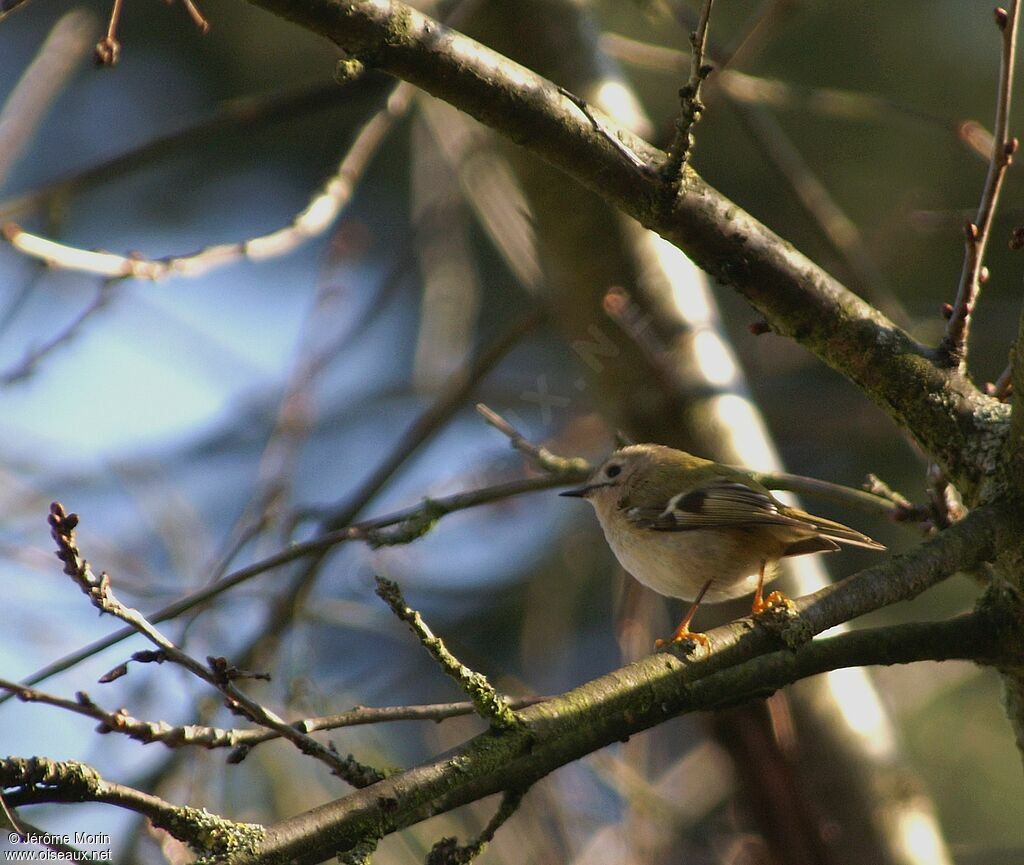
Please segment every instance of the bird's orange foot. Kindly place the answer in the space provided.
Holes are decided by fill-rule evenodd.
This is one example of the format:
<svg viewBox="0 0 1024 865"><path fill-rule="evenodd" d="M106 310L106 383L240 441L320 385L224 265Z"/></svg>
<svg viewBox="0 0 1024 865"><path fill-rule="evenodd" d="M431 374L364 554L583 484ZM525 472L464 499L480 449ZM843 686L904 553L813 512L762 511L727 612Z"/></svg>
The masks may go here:
<svg viewBox="0 0 1024 865"><path fill-rule="evenodd" d="M762 599L759 595L755 596L752 608L752 615L757 616L765 613L769 611L776 611L791 614L795 613L795 607L794 603L779 591L773 591L767 597Z"/></svg>
<svg viewBox="0 0 1024 865"><path fill-rule="evenodd" d="M692 632L685 628L677 630L670 639L657 639L655 642L655 649L659 650L679 644L688 642L702 645L707 649L710 645L710 639L706 634L698 632Z"/></svg>

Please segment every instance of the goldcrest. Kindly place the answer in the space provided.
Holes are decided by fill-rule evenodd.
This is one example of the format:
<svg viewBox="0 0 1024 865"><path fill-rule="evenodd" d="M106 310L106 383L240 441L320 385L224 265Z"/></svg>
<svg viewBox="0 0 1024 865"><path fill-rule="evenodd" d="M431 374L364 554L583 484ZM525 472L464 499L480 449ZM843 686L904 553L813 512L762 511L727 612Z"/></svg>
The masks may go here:
<svg viewBox="0 0 1024 865"><path fill-rule="evenodd" d="M621 565L638 580L661 594L693 602L669 643L693 639L706 643L707 638L688 629L699 604L720 602L754 593L752 612L756 614L787 600L777 591L763 598L763 586L779 574L778 561L786 557L839 550L841 543L881 551L885 546L843 524L780 503L767 488L745 472L662 445L640 444L617 449L594 473L585 485L560 495L584 498L593 505L608 542Z"/></svg>

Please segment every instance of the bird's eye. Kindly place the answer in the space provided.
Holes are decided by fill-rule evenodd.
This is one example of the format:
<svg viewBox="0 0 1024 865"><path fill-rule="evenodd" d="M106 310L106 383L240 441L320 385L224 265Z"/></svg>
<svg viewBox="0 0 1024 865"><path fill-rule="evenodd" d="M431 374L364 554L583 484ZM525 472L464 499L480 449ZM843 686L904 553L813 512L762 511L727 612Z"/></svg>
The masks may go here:
<svg viewBox="0 0 1024 865"><path fill-rule="evenodd" d="M609 478L613 478L619 475L622 470L622 466L617 464L609 465L605 470L605 475Z"/></svg>

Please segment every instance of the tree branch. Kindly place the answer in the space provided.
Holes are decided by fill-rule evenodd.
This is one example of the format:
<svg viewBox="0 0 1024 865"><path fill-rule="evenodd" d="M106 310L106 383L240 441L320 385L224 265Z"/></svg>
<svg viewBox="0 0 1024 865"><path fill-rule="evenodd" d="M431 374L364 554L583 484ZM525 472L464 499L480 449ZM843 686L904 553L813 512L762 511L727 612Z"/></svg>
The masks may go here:
<svg viewBox="0 0 1024 865"><path fill-rule="evenodd" d="M993 634L999 631L985 613L976 613L949 622L909 624L854 632L807 644L797 651L776 651L694 681L687 680L687 667L663 654L651 657L521 713L530 732L508 734L496 740L490 733L473 740L443 759L408 770L369 788L268 828L266 842L253 855L231 860L234 865L253 865L286 859L300 863L318 862L336 850L354 846L372 825L390 832L507 788L532 782L591 751L626 738L681 713L717 709L761 697L795 681L830 670L874 664L893 664L966 657L991 663L1009 661Z"/></svg>
<svg viewBox="0 0 1024 865"><path fill-rule="evenodd" d="M1024 656L1020 641L1006 638L1016 630L1022 605L1015 591L995 596L972 614L949 622L903 625L844 634L825 640L805 641L852 615L863 613L896 599L910 597L957 569L969 567L993 555L995 532L1012 522L1011 516L983 507L912 552L799 600L800 626L782 636L803 644L794 650L777 650L777 634L746 619L710 631L711 650L701 658L686 660L669 653L656 654L518 713L523 728L481 735L438 760L396 774L375 785L268 828L267 841L255 854L232 860L234 865L263 863L285 858L301 863L316 862L383 830L387 833L499 791L521 788L583 755L655 725L680 713L722 707L760 696L799 679L839 667L913 662L928 659L970 658L992 664L1020 664Z"/></svg>

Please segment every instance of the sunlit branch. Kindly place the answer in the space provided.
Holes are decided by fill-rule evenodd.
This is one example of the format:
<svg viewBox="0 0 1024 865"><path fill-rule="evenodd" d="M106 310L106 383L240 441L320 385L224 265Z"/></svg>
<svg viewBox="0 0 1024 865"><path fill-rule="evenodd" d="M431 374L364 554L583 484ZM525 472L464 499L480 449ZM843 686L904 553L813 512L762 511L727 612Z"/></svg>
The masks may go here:
<svg viewBox="0 0 1024 865"><path fill-rule="evenodd" d="M5 222L0 233L14 248L55 268L93 274L109 279L133 278L156 281L172 276L197 277L217 268L242 260L261 261L286 255L304 243L325 233L337 220L373 157L395 124L408 111L414 88L400 83L392 92L385 107L366 123L340 162L336 171L307 205L288 225L268 234L238 242L209 246L189 255L152 258L82 249L28 232L13 222Z"/></svg>

